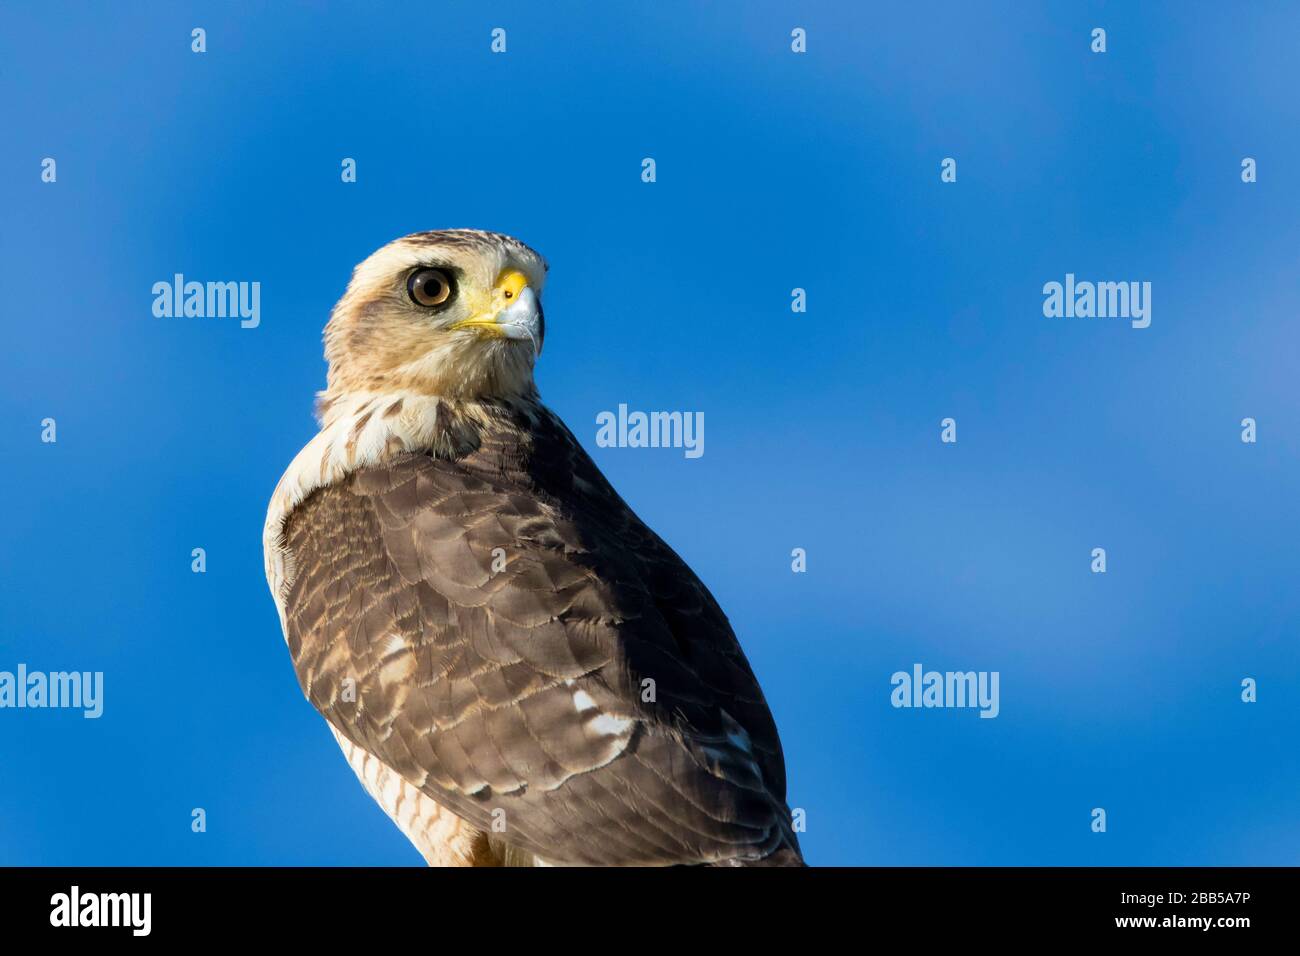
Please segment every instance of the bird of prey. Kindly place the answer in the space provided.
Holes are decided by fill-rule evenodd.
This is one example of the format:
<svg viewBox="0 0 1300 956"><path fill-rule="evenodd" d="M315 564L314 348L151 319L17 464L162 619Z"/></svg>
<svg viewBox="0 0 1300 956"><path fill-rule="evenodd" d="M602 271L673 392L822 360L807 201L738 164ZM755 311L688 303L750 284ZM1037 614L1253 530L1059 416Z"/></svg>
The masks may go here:
<svg viewBox="0 0 1300 956"><path fill-rule="evenodd" d="M512 237L474 229L411 234L385 245L359 265L325 328L327 387L318 397L319 432L292 461L272 496L264 531L267 576L301 689L327 722L365 788L431 865L803 865L786 798L785 768L777 729L754 675L719 604L683 560L632 512L558 417L541 403L532 375L546 333L540 297L547 267L537 252Z"/></svg>

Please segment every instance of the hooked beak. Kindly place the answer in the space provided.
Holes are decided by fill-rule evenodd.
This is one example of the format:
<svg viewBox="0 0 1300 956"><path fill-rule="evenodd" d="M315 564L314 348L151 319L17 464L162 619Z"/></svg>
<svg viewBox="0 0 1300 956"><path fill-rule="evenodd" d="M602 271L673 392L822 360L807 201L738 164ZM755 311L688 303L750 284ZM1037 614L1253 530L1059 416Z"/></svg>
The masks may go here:
<svg viewBox="0 0 1300 956"><path fill-rule="evenodd" d="M526 277L518 271L508 269L498 280L492 292L488 310L451 325L452 330L473 329L485 337L530 341L535 357L541 354L545 329L543 308L534 291L528 286Z"/></svg>

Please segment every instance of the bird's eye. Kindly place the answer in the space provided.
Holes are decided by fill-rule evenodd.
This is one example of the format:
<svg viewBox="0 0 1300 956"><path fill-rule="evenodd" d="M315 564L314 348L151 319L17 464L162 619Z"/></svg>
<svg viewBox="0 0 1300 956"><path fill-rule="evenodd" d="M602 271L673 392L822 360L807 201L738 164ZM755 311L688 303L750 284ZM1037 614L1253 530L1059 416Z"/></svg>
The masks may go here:
<svg viewBox="0 0 1300 956"><path fill-rule="evenodd" d="M411 273L407 284L409 297L418 305L431 308L444 306L450 302L455 292L454 284L450 275L440 269L424 268Z"/></svg>

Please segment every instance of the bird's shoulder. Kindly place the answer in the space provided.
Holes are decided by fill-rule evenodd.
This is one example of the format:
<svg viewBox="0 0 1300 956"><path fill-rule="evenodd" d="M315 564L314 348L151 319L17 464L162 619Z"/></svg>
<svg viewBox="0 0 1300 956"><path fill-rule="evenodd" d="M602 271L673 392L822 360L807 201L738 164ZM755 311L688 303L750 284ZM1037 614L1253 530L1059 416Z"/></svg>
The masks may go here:
<svg viewBox="0 0 1300 956"><path fill-rule="evenodd" d="M296 571L286 599L286 634L303 690L338 730L459 813L477 822L489 798L514 808L518 844L549 858L593 862L705 860L768 850L784 839L784 769L776 730L760 689L720 607L690 568L630 510L557 416L540 408L479 410L458 423L468 430L459 455L405 452L312 492L289 516L283 536ZM566 807L594 831L586 838L568 833L575 821L553 816ZM634 818L643 820L622 846L608 841ZM692 834L678 834L670 818L694 814Z"/></svg>

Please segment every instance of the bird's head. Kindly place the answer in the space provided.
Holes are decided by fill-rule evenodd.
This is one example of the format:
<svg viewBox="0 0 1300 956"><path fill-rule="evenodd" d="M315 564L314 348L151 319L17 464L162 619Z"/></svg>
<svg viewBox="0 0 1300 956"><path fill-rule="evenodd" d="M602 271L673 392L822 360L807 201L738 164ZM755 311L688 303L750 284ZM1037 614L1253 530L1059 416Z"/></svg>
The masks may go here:
<svg viewBox="0 0 1300 956"><path fill-rule="evenodd" d="M412 234L388 243L358 265L325 330L325 356L329 364L328 385L322 399L334 400L351 394L405 391L456 399L510 398L534 395L532 368L542 349L545 327L540 297L547 267L540 255L514 238L490 232L459 229Z"/></svg>

